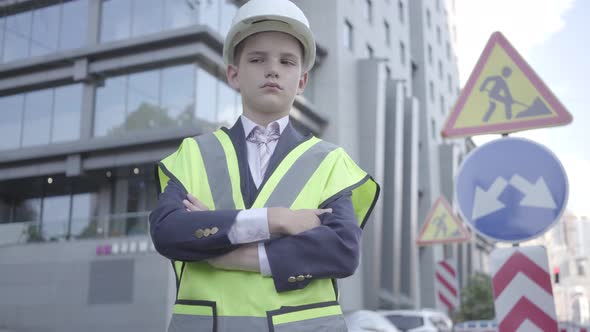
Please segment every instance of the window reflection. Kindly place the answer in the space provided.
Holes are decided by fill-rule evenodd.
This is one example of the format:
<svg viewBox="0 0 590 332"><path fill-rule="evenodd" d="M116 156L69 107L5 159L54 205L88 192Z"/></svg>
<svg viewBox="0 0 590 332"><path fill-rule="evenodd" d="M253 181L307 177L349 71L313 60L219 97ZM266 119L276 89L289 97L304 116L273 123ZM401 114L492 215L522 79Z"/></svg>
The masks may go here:
<svg viewBox="0 0 590 332"><path fill-rule="evenodd" d="M43 7L12 15L0 19L0 61L5 62L24 59L30 56L37 56L49 54L57 51L81 47L86 44L88 27L88 0L66 1L55 5Z"/></svg>
<svg viewBox="0 0 590 332"><path fill-rule="evenodd" d="M218 83L217 85L218 80L202 68L197 68L196 73L196 107L195 112L197 118L204 120L210 123L216 123L217 121L216 114L218 90L217 92Z"/></svg>
<svg viewBox="0 0 590 332"><path fill-rule="evenodd" d="M206 5L212 1L200 1L200 4L191 1L183 0L165 0L165 16L164 29L170 29L186 27L192 25L197 24L198 20L198 7L208 6Z"/></svg>
<svg viewBox="0 0 590 332"><path fill-rule="evenodd" d="M199 24L207 26L224 37L231 25L231 21L237 10L236 4L230 0L205 0L201 1L181 0L102 0L101 33L101 42L107 42L156 33L166 30L186 27Z"/></svg>
<svg viewBox="0 0 590 332"><path fill-rule="evenodd" d="M70 230L70 234L75 237L85 237L95 235L95 229L96 217L98 214L98 193L80 193L72 195L72 209Z"/></svg>
<svg viewBox="0 0 590 332"><path fill-rule="evenodd" d="M159 107L159 93L160 89L159 82L159 71L149 71L130 75L128 83L127 110L127 116L125 122L126 126L118 128L116 134L122 133L126 130L132 130L152 128L158 126L159 121L162 117L162 111Z"/></svg>
<svg viewBox="0 0 590 332"><path fill-rule="evenodd" d="M60 49L63 50L73 49L83 47L86 43L88 24L88 0L79 0L77 1L72 1L63 3L62 12L62 18L60 28Z"/></svg>
<svg viewBox="0 0 590 332"><path fill-rule="evenodd" d="M39 221L41 214L41 199L37 198L26 198L24 199L16 199L14 206L14 222L18 222Z"/></svg>
<svg viewBox="0 0 590 332"><path fill-rule="evenodd" d="M102 16L100 40L103 42L118 40L130 37L131 33L131 22L129 18L131 17L131 1L123 0L104 0L102 3Z"/></svg>
<svg viewBox="0 0 590 332"><path fill-rule="evenodd" d="M31 56L48 54L56 51L58 43L59 15L59 6L54 5L54 6L47 7L34 11L33 16L33 20L31 44Z"/></svg>
<svg viewBox="0 0 590 332"><path fill-rule="evenodd" d="M68 229L68 223L70 211L71 197L70 195L62 195L60 196L45 197L43 200L42 220L41 227L43 237L47 240L52 240L64 237L67 233Z"/></svg>
<svg viewBox="0 0 590 332"><path fill-rule="evenodd" d="M2 198L0 198L0 224L6 223L10 222L11 216L11 204L6 199Z"/></svg>
<svg viewBox="0 0 590 332"><path fill-rule="evenodd" d="M200 1L199 6L199 14L200 24L205 25L211 28L212 30L217 31L219 25L220 1L218 0L216 1Z"/></svg>
<svg viewBox="0 0 590 332"><path fill-rule="evenodd" d="M5 37L3 51L3 61L6 62L21 59L27 57L29 53L29 41L31 30L32 12L25 12L23 13L14 15L7 17L5 25Z"/></svg>
<svg viewBox="0 0 590 332"><path fill-rule="evenodd" d="M174 121L177 125L190 124L193 118L194 84L194 65L176 66L162 70L162 107L167 113L168 117Z"/></svg>
<svg viewBox="0 0 590 332"><path fill-rule="evenodd" d="M52 130L52 142L60 142L76 140L80 138L80 127L82 100L83 86L80 84L56 88L55 91L55 95Z"/></svg>
<svg viewBox="0 0 590 332"><path fill-rule="evenodd" d="M125 104L126 82L126 77L114 77L106 80L103 87L98 88L96 92L96 100L94 136L105 136L112 133L114 128L122 126L125 120Z"/></svg>
<svg viewBox="0 0 590 332"><path fill-rule="evenodd" d="M25 96L25 109L23 131L22 146L31 146L45 144L49 143L50 134L51 108L53 104L53 89L47 89L28 93Z"/></svg>
<svg viewBox="0 0 590 332"><path fill-rule="evenodd" d="M2 119L0 122L0 150L11 149L19 148L20 143L22 124L22 115L24 104L24 95L15 95L13 96L0 97L0 111Z"/></svg>
<svg viewBox="0 0 590 332"><path fill-rule="evenodd" d="M162 0L141 0L141 2L137 1L134 1L132 21L132 29L131 36L137 36L144 35L161 31L163 30L163 4Z"/></svg>

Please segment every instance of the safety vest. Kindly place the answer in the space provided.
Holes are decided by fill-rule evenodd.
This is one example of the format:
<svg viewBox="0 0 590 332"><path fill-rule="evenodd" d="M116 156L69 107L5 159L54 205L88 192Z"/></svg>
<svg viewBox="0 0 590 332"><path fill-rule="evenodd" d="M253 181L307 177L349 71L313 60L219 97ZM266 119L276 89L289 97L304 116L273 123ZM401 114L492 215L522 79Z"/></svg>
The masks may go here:
<svg viewBox="0 0 590 332"><path fill-rule="evenodd" d="M303 289L278 293L275 289L273 279L257 273L216 269L205 262L190 262L172 261L177 283L177 293L169 331L247 331L346 331L338 300L335 279L314 279ZM322 208L331 198L345 190L352 190L352 202L360 227L364 226L377 199L380 188L341 148L311 136L289 152L264 184L251 208L280 206L295 209ZM177 151L159 163L158 176L163 191L169 179L180 182L187 190L212 210L235 209L246 209L240 188L240 176L237 154L225 127L214 132L193 138L186 138Z"/></svg>

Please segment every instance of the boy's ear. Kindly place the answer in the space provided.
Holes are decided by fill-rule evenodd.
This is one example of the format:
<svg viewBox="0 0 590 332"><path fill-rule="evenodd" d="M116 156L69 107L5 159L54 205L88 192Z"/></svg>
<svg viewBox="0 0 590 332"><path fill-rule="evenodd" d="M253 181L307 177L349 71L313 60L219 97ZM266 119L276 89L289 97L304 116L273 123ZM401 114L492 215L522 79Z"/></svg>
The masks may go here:
<svg viewBox="0 0 590 332"><path fill-rule="evenodd" d="M298 83L297 95L301 95L304 91L305 88L308 80L308 72L304 72L301 76Z"/></svg>
<svg viewBox="0 0 590 332"><path fill-rule="evenodd" d="M226 72L226 76L228 84L233 88L239 91L238 69L238 67L230 63L227 67Z"/></svg>

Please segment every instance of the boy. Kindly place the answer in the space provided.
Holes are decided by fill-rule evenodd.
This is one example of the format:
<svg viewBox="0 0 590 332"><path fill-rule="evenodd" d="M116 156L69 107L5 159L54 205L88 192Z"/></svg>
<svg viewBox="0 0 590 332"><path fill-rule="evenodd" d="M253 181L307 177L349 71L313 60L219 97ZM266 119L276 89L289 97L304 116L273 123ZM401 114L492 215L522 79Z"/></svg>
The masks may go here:
<svg viewBox="0 0 590 332"><path fill-rule="evenodd" d="M288 0L251 0L239 9L224 43L224 58L228 83L242 94L243 114L232 128L184 140L178 151L159 163L157 172L163 192L150 216L150 228L153 241L158 252L172 261L177 280L177 294L169 331L347 331L337 299L336 279L352 275L358 265L361 230L378 196L379 187L342 149L311 136L302 136L290 125L288 116L296 95L302 94L315 59L315 41L306 18L299 8Z"/></svg>

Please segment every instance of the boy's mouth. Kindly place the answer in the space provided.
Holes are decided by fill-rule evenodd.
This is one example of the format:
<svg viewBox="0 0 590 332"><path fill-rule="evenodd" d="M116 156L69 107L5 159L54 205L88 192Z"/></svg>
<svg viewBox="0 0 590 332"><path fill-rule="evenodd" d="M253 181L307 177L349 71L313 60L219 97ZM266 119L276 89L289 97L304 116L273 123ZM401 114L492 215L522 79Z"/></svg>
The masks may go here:
<svg viewBox="0 0 590 332"><path fill-rule="evenodd" d="M270 82L266 82L260 87L263 88L268 88L266 87L275 88L281 90L282 90L282 88L278 83Z"/></svg>

